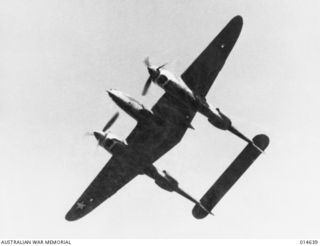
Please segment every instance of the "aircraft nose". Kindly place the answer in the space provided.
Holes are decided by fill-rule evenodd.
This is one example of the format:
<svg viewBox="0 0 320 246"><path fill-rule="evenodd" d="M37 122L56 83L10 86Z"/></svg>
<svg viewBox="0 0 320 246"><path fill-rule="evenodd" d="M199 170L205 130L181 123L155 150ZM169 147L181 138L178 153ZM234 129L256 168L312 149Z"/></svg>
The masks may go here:
<svg viewBox="0 0 320 246"><path fill-rule="evenodd" d="M93 134L98 141L104 136L99 132L95 131L94 131Z"/></svg>
<svg viewBox="0 0 320 246"><path fill-rule="evenodd" d="M127 98L122 92L114 90L107 90L108 93L111 98L118 106L122 107L123 105L127 105L128 100Z"/></svg>
<svg viewBox="0 0 320 246"><path fill-rule="evenodd" d="M108 95L115 101L118 101L122 96L120 92L116 90L112 89L108 89L110 90L107 90Z"/></svg>
<svg viewBox="0 0 320 246"><path fill-rule="evenodd" d="M108 89L107 91L108 95L112 98L115 96L114 91L113 89Z"/></svg>

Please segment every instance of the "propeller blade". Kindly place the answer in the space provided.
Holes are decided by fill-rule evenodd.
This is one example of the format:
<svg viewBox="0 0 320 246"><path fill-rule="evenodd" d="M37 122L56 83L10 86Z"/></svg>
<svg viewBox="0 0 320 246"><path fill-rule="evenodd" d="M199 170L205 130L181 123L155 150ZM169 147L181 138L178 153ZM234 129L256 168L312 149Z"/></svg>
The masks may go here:
<svg viewBox="0 0 320 246"><path fill-rule="evenodd" d="M108 123L107 121L107 123L103 129L103 133L104 132L110 128L114 123L117 119L119 115L119 112L115 113L115 114L109 121Z"/></svg>
<svg viewBox="0 0 320 246"><path fill-rule="evenodd" d="M149 58L150 57L146 57L144 60L144 64L148 67L152 66L151 65Z"/></svg>
<svg viewBox="0 0 320 246"><path fill-rule="evenodd" d="M143 90L142 94L143 96L146 95L147 92L150 86L152 81L151 76L150 76L146 82L144 87Z"/></svg>
<svg viewBox="0 0 320 246"><path fill-rule="evenodd" d="M164 64L158 67L157 66L157 70L158 70L166 66L168 63L164 63Z"/></svg>

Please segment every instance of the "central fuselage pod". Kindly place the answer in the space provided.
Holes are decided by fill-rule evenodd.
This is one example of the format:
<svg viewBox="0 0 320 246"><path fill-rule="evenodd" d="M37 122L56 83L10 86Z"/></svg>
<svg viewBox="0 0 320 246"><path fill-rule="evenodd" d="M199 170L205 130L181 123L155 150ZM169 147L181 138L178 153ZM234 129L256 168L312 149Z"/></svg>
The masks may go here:
<svg viewBox="0 0 320 246"><path fill-rule="evenodd" d="M124 111L132 117L138 121L148 120L153 118L154 117L152 112L144 107L143 105L133 98L120 91L112 89L111 89L107 91L109 95L116 104Z"/></svg>

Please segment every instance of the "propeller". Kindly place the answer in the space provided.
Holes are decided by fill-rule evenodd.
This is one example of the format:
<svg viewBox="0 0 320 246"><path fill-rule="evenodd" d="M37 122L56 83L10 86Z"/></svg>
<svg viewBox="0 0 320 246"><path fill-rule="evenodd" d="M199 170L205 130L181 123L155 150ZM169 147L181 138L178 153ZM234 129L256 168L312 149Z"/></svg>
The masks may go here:
<svg viewBox="0 0 320 246"><path fill-rule="evenodd" d="M104 127L102 131L104 133L112 126L119 116L119 112L116 112L113 116L107 123ZM87 132L86 131L85 136L94 136L98 134L103 134L96 131L92 131L94 132Z"/></svg>
<svg viewBox="0 0 320 246"><path fill-rule="evenodd" d="M160 69L166 66L167 65L169 64L167 63L162 64L161 66L157 67L158 72L159 70Z"/></svg>
<svg viewBox="0 0 320 246"><path fill-rule="evenodd" d="M150 75L146 82L143 89L142 96L145 96L151 84L152 80L151 76Z"/></svg>
<svg viewBox="0 0 320 246"><path fill-rule="evenodd" d="M145 63L146 67L150 67L151 65L149 57L146 57L144 60L144 65Z"/></svg>
<svg viewBox="0 0 320 246"><path fill-rule="evenodd" d="M113 116L107 123L104 127L102 131L104 132L110 128L112 126L119 116L119 112L116 112Z"/></svg>
<svg viewBox="0 0 320 246"><path fill-rule="evenodd" d="M143 96L146 95L151 84L152 80L158 76L160 72L160 69L166 66L169 63L165 63L160 66L159 66L156 68L152 67L151 63L150 62L149 57L146 57L144 60L144 64L145 64L147 68L149 73L149 77L146 82L143 89L142 94Z"/></svg>

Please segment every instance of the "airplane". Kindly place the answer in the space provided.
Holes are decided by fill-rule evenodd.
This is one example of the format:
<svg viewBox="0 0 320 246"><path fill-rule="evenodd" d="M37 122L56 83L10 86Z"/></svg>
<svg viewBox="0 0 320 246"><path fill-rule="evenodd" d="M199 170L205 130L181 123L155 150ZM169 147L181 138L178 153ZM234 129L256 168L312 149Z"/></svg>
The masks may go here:
<svg viewBox="0 0 320 246"><path fill-rule="evenodd" d="M188 129L194 129L191 122L198 111L207 117L210 123L219 129L228 130L263 152L254 142L246 137L232 126L231 120L218 110L217 116L206 101L205 97L237 40L241 31L243 23L241 16L236 16L231 20L200 55L181 76L182 80L178 80L173 74L164 69L164 65L157 67L152 66L148 60L145 61L150 75L143 92L145 94L152 81L164 88L165 92L150 110L133 98L119 91L112 89L107 91L112 100L124 111L137 121L137 125L125 140L118 138L108 130L118 117L118 113L111 118L102 131L94 131L93 134L97 140L99 145L112 154L112 157L67 213L65 219L69 221L73 221L81 218L89 213L127 184L138 175L146 175L154 180L159 187L170 192L176 192L192 202L206 214L212 214L211 209L207 209L202 203L195 199L179 187L177 180L164 170L162 175L153 164L162 156L179 143Z"/></svg>

